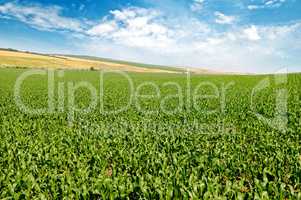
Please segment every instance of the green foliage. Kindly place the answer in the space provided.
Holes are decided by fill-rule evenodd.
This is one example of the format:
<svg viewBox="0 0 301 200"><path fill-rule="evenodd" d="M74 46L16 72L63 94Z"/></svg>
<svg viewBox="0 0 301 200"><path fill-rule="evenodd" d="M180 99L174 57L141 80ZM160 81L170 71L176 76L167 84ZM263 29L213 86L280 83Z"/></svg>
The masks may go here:
<svg viewBox="0 0 301 200"><path fill-rule="evenodd" d="M66 107L68 97L66 91L64 111L57 109L54 114L32 115L21 112L14 102L13 89L17 77L26 70L19 69L0 69L0 198L25 199L233 199L301 199L301 85L301 75L295 74L288 75L288 123L286 132L274 129L258 119L252 111L250 103L251 92L255 85L268 76L191 76L191 91L201 82L205 81L214 83L220 90L222 86L234 82L227 90L225 100L225 107L221 107L217 100L198 100L199 110L193 107L188 93L186 75L158 74L129 74L134 81L135 86L146 81L151 81L159 86L162 98L174 93L174 87L163 85L171 80L182 86L184 103L176 113L170 114L160 111L160 99L139 100L140 106L145 110L153 110L158 111L150 114L140 111L132 104L124 113L105 115L99 107L87 114L76 113L72 126L68 125L68 111ZM113 74L105 77L103 110L115 109L125 105L130 93L124 78ZM34 76L25 81L22 87L22 100L30 107L47 107L47 77ZM274 115L276 84L257 94L256 110L267 118ZM56 77L56 83L64 81L87 81L99 89L99 71L68 71L63 78ZM78 107L87 105L90 101L89 94L84 89L76 91L76 103ZM179 105L178 98L170 98L165 103L170 110ZM198 92L211 94L210 88L205 87ZM144 92L150 94L154 91L146 86ZM211 113L202 112L203 109L217 110Z"/></svg>

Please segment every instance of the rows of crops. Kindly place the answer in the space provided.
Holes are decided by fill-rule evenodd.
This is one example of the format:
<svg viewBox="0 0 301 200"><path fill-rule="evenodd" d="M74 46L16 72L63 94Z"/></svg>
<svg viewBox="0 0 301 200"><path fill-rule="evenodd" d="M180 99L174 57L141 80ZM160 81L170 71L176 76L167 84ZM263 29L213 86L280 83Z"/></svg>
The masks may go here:
<svg viewBox="0 0 301 200"><path fill-rule="evenodd" d="M177 198L186 199L231 199L238 198L255 199L301 199L301 75L294 74L288 75L286 83L280 85L274 84L274 76L232 76L213 75L209 76L191 75L189 82L185 74L129 74L135 90L143 83L152 83L140 88L140 94L124 112L109 114L103 112L123 107L128 103L130 87L126 78L116 74L108 74L104 77L103 102L98 101L96 108L87 113L74 112L71 119L68 90L68 83L76 84L81 81L86 81L95 87L96 91L100 90L99 72L77 71L66 71L62 77L55 71L55 107L54 112L35 115L23 112L14 101L14 88L16 80L25 70L11 69L0 69L0 198L27 199L42 198L65 199L141 199ZM21 90L22 101L29 107L42 108L47 106L47 76L30 76L23 82ZM287 120L284 128L280 129L265 122L257 117L256 113L269 119L277 114L277 94L279 87L287 89L287 108L284 114ZM74 93L74 99L77 109L84 108L91 102L90 93L84 87ZM251 99L253 88L266 78L271 84L258 92L252 106ZM59 83L63 84L64 101L58 97ZM141 96L155 93L159 88L160 96ZM205 98L193 98L201 93Z"/></svg>

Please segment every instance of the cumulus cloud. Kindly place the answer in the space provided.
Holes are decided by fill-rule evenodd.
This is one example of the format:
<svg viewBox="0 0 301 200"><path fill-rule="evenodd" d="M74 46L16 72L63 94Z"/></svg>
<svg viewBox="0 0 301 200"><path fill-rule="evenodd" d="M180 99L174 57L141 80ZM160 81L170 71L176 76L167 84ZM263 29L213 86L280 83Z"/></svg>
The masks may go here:
<svg viewBox="0 0 301 200"><path fill-rule="evenodd" d="M243 32L247 38L248 39L254 41L260 40L261 38L259 34L256 26L252 25L252 26L243 30Z"/></svg>
<svg viewBox="0 0 301 200"><path fill-rule="evenodd" d="M233 71L270 71L276 67L284 66L292 60L296 60L301 50L301 21L283 25L242 25L228 26L222 29L216 27L208 22L194 16L178 17L170 16L163 12L156 9L149 9L138 7L128 7L123 9L110 11L108 15L97 21L87 21L64 17L61 8L56 6L46 7L17 5L13 3L0 4L0 14L4 17L21 21L35 28L46 30L66 30L74 33L69 35L75 36L73 45L83 50L87 54L91 54L99 56L159 64L202 67L216 70ZM219 24L234 24L238 17L224 15L220 12L215 12L215 22ZM201 4L205 2L197 0L197 3ZM266 1L267 5L273 4Z"/></svg>
<svg viewBox="0 0 301 200"><path fill-rule="evenodd" d="M151 10L147 10L134 8L110 12L112 16L107 16L101 24L120 24L115 30L111 29L108 34L102 32L90 43L85 44L85 48L95 52L97 48L105 46L109 48L99 48L98 51L101 55L117 57L121 59L130 59L136 61L171 65L190 66L196 66L219 70L242 71L269 71L278 66L285 66L285 59L289 59L291 53L287 49L292 49L293 45L295 52L300 51L300 46L295 42L301 40L296 38L300 31L301 25L299 22L287 25L269 26L248 25L234 26L226 30L218 30L201 20L196 18L192 18L183 21L177 20L173 23L162 13ZM232 20L225 20L222 24L233 23ZM103 38L109 39L114 42L112 44ZM155 26L162 27L157 29L149 28ZM160 37L165 39L158 40Z"/></svg>
<svg viewBox="0 0 301 200"><path fill-rule="evenodd" d="M234 16L228 16L220 12L217 12L217 10L214 14L216 17L215 22L219 24L232 24L236 21L236 17Z"/></svg>
<svg viewBox="0 0 301 200"><path fill-rule="evenodd" d="M101 23L97 25L86 31L87 34L93 36L109 36L107 35L117 30L118 29L118 25L113 21L109 21L111 22L107 22Z"/></svg>
<svg viewBox="0 0 301 200"><path fill-rule="evenodd" d="M164 23L160 22L159 19L160 13L155 10L140 8L132 7L121 10L117 10L111 11L111 16L109 16L100 23L88 30L86 33L95 37L104 38L120 44L123 44L129 46L150 48L163 47L167 48L172 40L173 31L167 27Z"/></svg>
<svg viewBox="0 0 301 200"><path fill-rule="evenodd" d="M45 7L41 7L34 5L25 6L12 2L0 5L0 13L5 16L10 18L18 20L31 26L39 29L48 30L66 30L80 32L83 30L83 23L78 20L71 18L61 16L61 10L63 9L57 6Z"/></svg>

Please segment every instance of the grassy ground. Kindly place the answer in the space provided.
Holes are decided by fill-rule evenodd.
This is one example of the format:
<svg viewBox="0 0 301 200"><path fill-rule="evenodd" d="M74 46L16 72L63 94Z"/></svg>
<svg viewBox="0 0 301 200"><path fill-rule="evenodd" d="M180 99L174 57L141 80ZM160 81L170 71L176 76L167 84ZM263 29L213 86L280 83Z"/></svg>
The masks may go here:
<svg viewBox="0 0 301 200"><path fill-rule="evenodd" d="M164 198L169 199L181 198L186 199L231 199L238 198L255 199L293 199L300 198L301 192L301 100L301 75L293 74L289 75L287 84L275 85L273 76L218 76L212 75L204 76L192 75L189 84L185 75L175 74L146 74L130 73L134 88L146 95L154 94L154 84L159 87L160 95L149 98L140 96L133 101L126 111L116 114L105 114L105 112L125 106L128 102L130 88L126 79L116 74L106 75L104 79L104 98L89 114L76 113L70 125L70 95L67 90L71 82L75 84L84 81L91 83L99 92L99 72L79 71L66 71L63 78L55 74L55 113L32 115L23 112L15 105L13 91L16 79L26 70L18 69L0 69L0 198L49 198L60 199L64 197L71 199L85 198L137 199L141 198L152 199ZM47 76L31 76L22 84L21 96L26 105L34 108L47 106ZM269 118L275 114L274 110L278 89L285 87L288 92L287 126L284 131L272 127L256 117L255 112ZM90 103L89 93L85 89L80 89L74 94L77 108L83 108ZM252 110L250 98L253 88L266 78L273 84L256 94L255 110ZM64 83L64 97L59 100L57 89L59 83ZM142 87L138 90L138 85L152 81L152 85ZM202 99L193 99L199 94L212 96ZM171 84L167 82L177 83L180 87ZM168 112L173 110L177 110L172 115ZM222 92L227 84L226 93Z"/></svg>

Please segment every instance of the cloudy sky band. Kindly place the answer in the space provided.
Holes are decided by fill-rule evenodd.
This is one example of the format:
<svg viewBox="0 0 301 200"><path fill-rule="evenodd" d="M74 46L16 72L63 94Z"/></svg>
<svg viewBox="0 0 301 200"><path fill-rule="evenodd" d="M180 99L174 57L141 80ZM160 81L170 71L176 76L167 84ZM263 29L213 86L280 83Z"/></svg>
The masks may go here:
<svg viewBox="0 0 301 200"><path fill-rule="evenodd" d="M87 18L79 14L75 16L67 13L70 7L49 3L44 5L42 1L27 1L23 3L16 1L2 1L0 5L0 26L6 23L21 23L38 31L34 34L41 35L41 40L49 34L62 36L59 51L68 51L68 53L80 53L106 57L158 64L200 67L216 70L252 72L271 72L284 67L288 67L290 71L301 71L301 60L298 55L301 51L301 15L299 19L298 12L288 20L270 23L264 17L260 23L246 21L244 12L262 12L262 10L269 10L273 13L288 5L295 6L296 1L292 0L250 0L249 4L239 4L234 12L225 6L215 10L211 10L209 5L214 3L204 0L191 0L182 15L175 16L170 10L165 9L161 2L149 0L145 5L151 6L142 6L136 2L132 2L117 9L109 9L100 15L98 19ZM90 3L83 1L75 6L79 13L83 12ZM18 46L12 37L10 42L0 40L0 44ZM38 48L29 42L26 46L19 47L34 50ZM184 2L178 3L168 0L175 8ZM211 19L204 16L210 12ZM5 30L1 29L2 35ZM218 5L211 5L213 7Z"/></svg>

